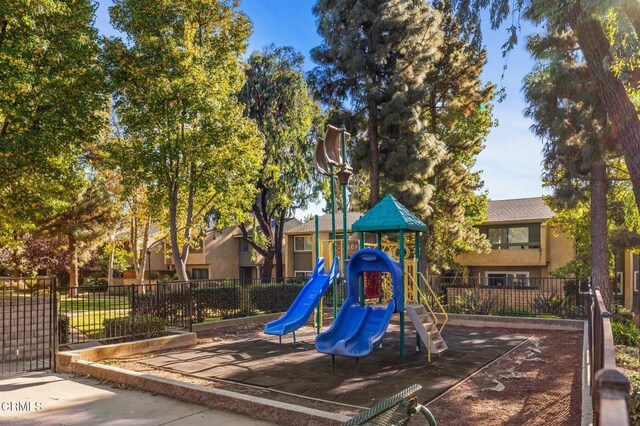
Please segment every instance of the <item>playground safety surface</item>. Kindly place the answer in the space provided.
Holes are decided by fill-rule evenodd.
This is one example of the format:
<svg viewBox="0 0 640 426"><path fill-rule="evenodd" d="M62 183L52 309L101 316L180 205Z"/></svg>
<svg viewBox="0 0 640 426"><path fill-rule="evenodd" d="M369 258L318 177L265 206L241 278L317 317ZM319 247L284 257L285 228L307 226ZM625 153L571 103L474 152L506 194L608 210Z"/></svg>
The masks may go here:
<svg viewBox="0 0 640 426"><path fill-rule="evenodd" d="M530 338L534 332L450 326L443 333L449 349L440 356L433 356L430 364L426 363L427 349L417 352L415 348L416 336L412 327L406 326L406 357L404 363L400 359L399 325L392 323L384 339L382 348L357 363L354 358L336 357L335 372L331 368L331 356L319 353L314 348L315 333L311 327L305 326L296 332L297 342L296 346L288 335L280 344L277 337L263 335L262 325L231 330L220 330L200 339L198 346L108 362L134 370L245 393L347 415L353 414L415 383L423 385L418 397L421 402L429 401L489 363Z"/></svg>

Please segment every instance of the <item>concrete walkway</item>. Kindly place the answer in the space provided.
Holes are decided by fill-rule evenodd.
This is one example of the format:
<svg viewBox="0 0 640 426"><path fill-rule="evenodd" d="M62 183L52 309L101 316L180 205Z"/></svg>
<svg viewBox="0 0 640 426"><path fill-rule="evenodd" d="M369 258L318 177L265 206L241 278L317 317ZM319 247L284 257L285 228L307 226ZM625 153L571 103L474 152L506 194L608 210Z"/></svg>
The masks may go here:
<svg viewBox="0 0 640 426"><path fill-rule="evenodd" d="M259 426L273 424L231 413L182 402L140 391L115 388L108 384L103 384L93 379L49 372L38 372L0 378L0 424L25 425L30 424L65 425L137 425L187 425L191 426L224 424L226 426Z"/></svg>

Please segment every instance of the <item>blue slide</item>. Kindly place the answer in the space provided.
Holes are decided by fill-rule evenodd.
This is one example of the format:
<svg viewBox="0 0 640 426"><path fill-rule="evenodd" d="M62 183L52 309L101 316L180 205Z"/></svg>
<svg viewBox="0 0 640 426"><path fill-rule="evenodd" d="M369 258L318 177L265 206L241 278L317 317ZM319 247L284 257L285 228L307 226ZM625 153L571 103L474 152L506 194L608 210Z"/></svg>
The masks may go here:
<svg viewBox="0 0 640 426"><path fill-rule="evenodd" d="M315 345L317 350L322 353L355 357L363 357L370 354L383 337L394 312L395 301L391 300L385 308L376 308L369 306L360 306L358 301L349 298L340 311L334 323L328 330L317 337Z"/></svg>
<svg viewBox="0 0 640 426"><path fill-rule="evenodd" d="M307 322L309 317L330 285L333 280L337 279L339 260L335 258L328 274L324 274L324 267L325 263L323 258L318 258L315 270L290 307L282 317L274 321L267 323L264 332L271 335L277 335L281 336L295 331Z"/></svg>
<svg viewBox="0 0 640 426"><path fill-rule="evenodd" d="M403 276L400 265L383 252L375 249L362 249L353 254L348 265L348 291L349 295L339 312L332 326L325 332L317 335L315 345L317 350L322 353L360 358L369 355L385 334L394 312L402 312L403 305L397 302L401 299L401 287ZM393 297L385 307L360 306L359 299L359 278L365 272L391 272L393 287Z"/></svg>

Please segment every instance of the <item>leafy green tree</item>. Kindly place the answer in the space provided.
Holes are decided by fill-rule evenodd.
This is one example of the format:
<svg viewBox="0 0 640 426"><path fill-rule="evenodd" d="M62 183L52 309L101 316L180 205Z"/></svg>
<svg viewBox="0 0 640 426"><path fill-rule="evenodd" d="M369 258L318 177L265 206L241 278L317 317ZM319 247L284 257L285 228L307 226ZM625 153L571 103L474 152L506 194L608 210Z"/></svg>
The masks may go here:
<svg viewBox="0 0 640 426"><path fill-rule="evenodd" d="M353 156L355 171L366 170L369 175L369 191L368 207L373 207L380 199L380 192L391 192L405 205L421 216L427 215L433 190L428 180L434 174L434 167L444 154L444 147L428 129L427 117L423 113L427 91L425 82L439 56L438 48L442 42L442 33L439 28L441 15L426 2L413 2L401 0L318 0L314 8L318 23L318 32L323 38L322 44L312 50L311 56L318 65L309 76L318 97L329 109L331 122L341 120L354 137Z"/></svg>
<svg viewBox="0 0 640 426"><path fill-rule="evenodd" d="M539 62L535 69L525 80L525 95L529 103L526 114L535 120L534 132L545 141L544 154L545 184L554 189L554 195L549 201L554 208L562 212L558 219L561 228L566 228L575 241L577 250L589 249L589 254L578 252L574 264L583 273L587 264L595 284L604 290L608 300L611 300L609 235L627 220L623 214L608 218L608 211L616 211L612 207L613 197L621 194L623 183L610 168L618 163L619 154L614 135L608 123L608 115L597 94L596 82L580 54L575 34L568 28L563 32L552 31L546 35L532 37L527 46ZM589 233L582 229L576 224L588 223ZM585 212L589 214L585 223Z"/></svg>
<svg viewBox="0 0 640 426"><path fill-rule="evenodd" d="M480 10L488 6L491 11L491 23L493 28L498 28L510 15L515 22L518 16L522 15L539 25L544 24L548 30L560 32L568 29L572 30L587 67L595 83L595 90L601 103L608 115L608 121L617 136L616 142L626 162L635 197L636 206L640 208L640 119L638 115L638 106L632 97L638 86L638 76L637 67L639 50L627 48L634 45L640 37L640 3L636 1L618 0L597 1L583 0L574 0L559 2L540 0L519 0L514 3L504 0L455 0L454 4L462 22L466 23L468 29L479 34ZM510 36L504 47L508 49L513 47L517 41L518 24L514 22L509 29ZM628 56L620 63L616 60L616 51ZM621 69L615 66L622 64Z"/></svg>
<svg viewBox="0 0 640 426"><path fill-rule="evenodd" d="M195 244L204 226L205 215L214 209L219 213L218 225L223 226L243 219L254 198L254 188L263 155L263 143L254 123L242 115L243 109L234 96L240 91L244 82L244 73L238 58L245 50L251 26L246 16L237 11L237 2L218 0L189 1L185 0L172 0L159 3L152 0L116 0L110 10L112 25L127 36L126 41L116 38L105 40L105 60L113 86L115 111L124 135L135 144L135 151L145 168L145 179L153 199L161 200L168 213L164 222L168 228L172 256L179 280L188 280L186 264L190 246Z"/></svg>
<svg viewBox="0 0 640 426"><path fill-rule="evenodd" d="M119 205L110 192L108 183L103 180L101 175L96 175L87 180L82 192L67 201L68 208L52 217L38 229L44 235L67 237L67 250L69 254L69 295L73 297L77 296L77 289L79 282L79 269L89 258L90 254L109 238L117 222L119 215Z"/></svg>
<svg viewBox="0 0 640 426"><path fill-rule="evenodd" d="M253 215L259 227L260 239L255 239L245 223L240 225L244 237L264 260L262 271L263 278L271 277L274 258L277 278L284 276L282 253L282 245L285 220L294 209L306 208L310 200L317 197L319 190L319 182L313 167L314 141L311 136L314 120L320 113L309 92L302 70L304 57L289 47L276 47L272 45L266 47L260 52L253 52L249 58L245 85L238 98L245 106L245 114L256 122L265 139L265 154L256 184L257 194L252 206Z"/></svg>
<svg viewBox="0 0 640 426"><path fill-rule="evenodd" d="M12 239L36 228L38 224L68 208L74 194L82 190L84 182L79 170L83 167L84 145L95 139L103 125L102 109L104 104L102 71L98 65L98 51L97 34L92 24L96 4L89 0L45 0L39 1L15 0L2 3L0 7L0 171L0 240Z"/></svg>
<svg viewBox="0 0 640 426"><path fill-rule="evenodd" d="M427 119L429 132L445 144L444 158L435 166L434 175L430 179L434 192L430 204L432 212L425 220L429 226L426 255L427 267L435 274L455 267L454 256L471 251L487 251L491 248L485 237L481 235L475 225L483 222L488 202L486 194L480 192L483 184L479 173L472 170L493 122L490 103L494 97L494 85L481 83L481 74L486 61L486 52L475 47L454 16L448 3L436 1L433 6L444 15L440 25L444 38L439 48L440 56L424 82L427 92L427 107L423 113Z"/></svg>

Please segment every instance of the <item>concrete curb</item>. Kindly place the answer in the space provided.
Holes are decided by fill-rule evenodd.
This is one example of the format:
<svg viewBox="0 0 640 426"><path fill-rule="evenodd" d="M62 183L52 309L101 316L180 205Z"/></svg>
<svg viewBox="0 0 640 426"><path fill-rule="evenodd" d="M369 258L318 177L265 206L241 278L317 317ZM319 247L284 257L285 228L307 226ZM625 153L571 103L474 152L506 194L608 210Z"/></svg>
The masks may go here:
<svg viewBox="0 0 640 426"><path fill-rule="evenodd" d="M584 320L559 319L536 318L501 316L475 315L467 314L448 314L449 319L447 324L468 327L493 327L502 328L525 329L557 330L570 331L582 331L584 326ZM442 314L436 314L439 321L443 321L444 319Z"/></svg>
<svg viewBox="0 0 640 426"><path fill-rule="evenodd" d="M582 426L590 426L593 422L593 411L591 395L591 383L590 372L591 368L589 350L589 327L587 322L585 321L584 325L583 338L582 365L582 403L581 414L582 412L581 423Z"/></svg>
<svg viewBox="0 0 640 426"><path fill-rule="evenodd" d="M100 364L79 359L71 363L70 372L124 385L184 401L224 410L285 425L338 425L350 419L346 416L305 407L266 399L234 392L187 383Z"/></svg>
<svg viewBox="0 0 640 426"><path fill-rule="evenodd" d="M56 354L56 372L72 372L73 364L81 360L88 361L97 361L109 358L116 358L163 350L195 345L197 342L197 337L196 333L190 332L176 332L176 334L155 338L137 341L127 342L98 346L82 349L60 352Z"/></svg>

